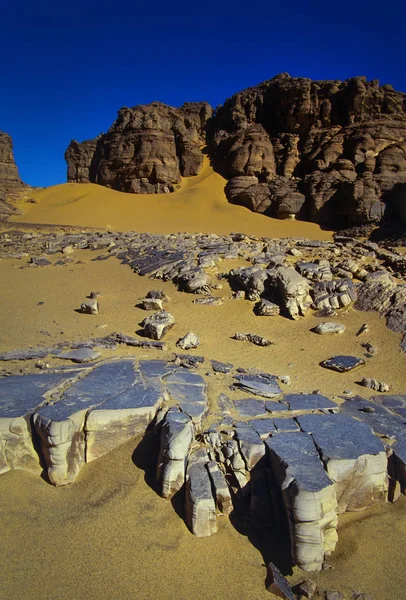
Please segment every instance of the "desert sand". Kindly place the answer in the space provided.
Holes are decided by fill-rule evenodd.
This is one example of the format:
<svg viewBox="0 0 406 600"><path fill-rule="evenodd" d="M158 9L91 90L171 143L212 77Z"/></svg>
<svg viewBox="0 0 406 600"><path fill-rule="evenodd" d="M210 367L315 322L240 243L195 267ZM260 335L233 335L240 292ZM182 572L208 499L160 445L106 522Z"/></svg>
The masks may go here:
<svg viewBox="0 0 406 600"><path fill-rule="evenodd" d="M35 203L23 202L17 206L25 214L13 216L12 221L17 222L104 228L109 228L119 231L132 231L156 233L201 232L224 234L242 230L249 235L276 237L294 236L325 240L331 240L331 232L322 230L319 226L312 223L294 221L283 221L252 213L246 208L229 204L224 194L226 180L212 170L206 157L200 175L183 179L177 191L171 194L143 195L122 193L96 184L79 184L69 183L33 191L32 198Z"/></svg>
<svg viewBox="0 0 406 600"><path fill-rule="evenodd" d="M0 538L1 600L78 600L187 599L204 596L208 600L244 598L253 600L271 597L265 588L264 557L247 530L223 516L217 535L200 540L191 535L172 504L157 495L152 479L155 466L154 441L148 434L143 440L134 440L84 467L75 485L55 489L43 479L18 470L0 475L0 509L2 532ZM103 262L91 261L97 254L90 251L74 251L75 262L65 267L26 268L28 258L0 260L0 351L103 336L116 331L133 336L146 312L135 306L148 290L161 288L171 297L170 310L177 323L165 338L169 353L123 348L113 353L163 359L174 349L176 340L190 330L200 335L199 354L246 368L253 367L293 378L289 391L312 392L315 388L332 397L348 390L368 396L375 393L359 386L357 371L341 374L321 368L318 363L336 353L362 355L361 340L354 335L365 321L370 325L370 341L380 349L371 366L364 367L363 375L390 382L393 393L405 393L406 355L399 352L400 335L390 331L376 313L363 313L350 309L334 319L346 325L346 332L338 337L318 336L310 331L320 320L310 314L296 322L280 317L255 317L250 302L229 299L232 293L227 284L215 293L227 299L220 307L193 305L193 296L178 292L171 283L155 282L139 276L113 258ZM21 204L24 214L13 219L20 222L156 232L201 231L220 233L240 231L259 236L298 236L331 240L331 234L310 223L276 221L227 204L223 192L224 181L206 165L202 174L183 183L179 191L170 196L142 197L123 194L90 184L67 184L33 192L34 203ZM375 600L400 600L405 597L406 577L403 566L404 541L406 533L406 500L403 496L395 505L387 504L362 512L340 516L338 547L329 562L333 568L311 576L321 589L356 590L372 594ZM92 289L102 292L100 315L91 316L74 312ZM237 331L251 331L271 339L275 343L266 349L229 339ZM209 377L209 401L219 392L218 378ZM295 567L291 582L297 582L310 577ZM113 351L104 350L103 357L111 356ZM14 371L27 365L15 363Z"/></svg>

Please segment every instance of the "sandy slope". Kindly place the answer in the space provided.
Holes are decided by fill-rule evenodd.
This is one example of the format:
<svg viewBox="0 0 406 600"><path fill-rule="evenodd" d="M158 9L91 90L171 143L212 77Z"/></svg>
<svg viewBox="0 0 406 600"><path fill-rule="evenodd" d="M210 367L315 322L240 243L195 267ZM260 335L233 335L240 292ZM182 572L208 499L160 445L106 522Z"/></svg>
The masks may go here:
<svg viewBox="0 0 406 600"><path fill-rule="evenodd" d="M203 169L198 176L184 179L179 190L172 194L144 195L126 194L93 184L64 184L32 192L32 197L36 203L19 202L18 207L25 214L13 217L12 221L37 223L85 226L101 228L111 227L119 231L147 231L153 233L195 232L209 232L221 234L240 231L253 235L276 237L301 236L317 239L331 239L330 232L321 230L316 224L294 221L283 221L254 214L246 208L229 204L224 194L225 180L211 169L206 158Z"/></svg>

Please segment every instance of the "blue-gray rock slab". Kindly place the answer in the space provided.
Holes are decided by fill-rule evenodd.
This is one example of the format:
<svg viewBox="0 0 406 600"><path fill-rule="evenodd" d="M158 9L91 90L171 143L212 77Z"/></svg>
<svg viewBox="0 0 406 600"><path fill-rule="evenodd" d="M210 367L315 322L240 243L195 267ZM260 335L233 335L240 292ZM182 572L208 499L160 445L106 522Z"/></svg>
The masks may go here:
<svg viewBox="0 0 406 600"><path fill-rule="evenodd" d="M85 348L81 348L67 352L63 352L53 355L57 358L63 360L70 360L76 363L86 363L94 361L101 357L101 353L91 348Z"/></svg>
<svg viewBox="0 0 406 600"><path fill-rule="evenodd" d="M252 394L267 398L273 398L282 395L282 391L277 380L276 376L265 374L258 375L248 374L239 374L234 377L235 381L234 386Z"/></svg>
<svg viewBox="0 0 406 600"><path fill-rule="evenodd" d="M39 409L38 413L52 421L63 421L67 419L75 412L89 409L89 408L103 404L107 400L118 395L131 386L140 381L140 373L136 369L136 363L132 360L120 360L101 364L93 370L89 371L85 377L77 381L67 389L63 393L60 400L51 405L45 406Z"/></svg>
<svg viewBox="0 0 406 600"><path fill-rule="evenodd" d="M406 419L406 394L397 394L399 395L391 394L387 394L373 397L372 400L378 403L387 408L392 412L398 415L404 419Z"/></svg>
<svg viewBox="0 0 406 600"><path fill-rule="evenodd" d="M265 402L263 401L251 398L246 398L248 399L234 400L233 402L236 409L240 417L249 417L266 415Z"/></svg>
<svg viewBox="0 0 406 600"><path fill-rule="evenodd" d="M86 442L86 462L89 462L105 454L133 437L143 434L161 406L163 401L163 395L154 387L146 387L140 383L136 383L125 390L120 394L111 398L98 407L90 411L85 422Z"/></svg>
<svg viewBox="0 0 406 600"><path fill-rule="evenodd" d="M289 406L291 412L299 413L301 411L331 410L337 410L339 409L338 405L326 397L320 394L285 394L284 400Z"/></svg>
<svg viewBox="0 0 406 600"><path fill-rule="evenodd" d="M265 418L263 419L253 419L249 421L249 424L258 434L263 439L267 438L270 435L276 432L276 427L275 429L274 421L271 417L267 419Z"/></svg>
<svg viewBox="0 0 406 600"><path fill-rule="evenodd" d="M56 393L60 388L71 381L73 382L78 374L84 372L80 370L70 370L69 372L59 373L49 373L33 374L0 378L0 418L13 418L34 413L35 409L44 404L52 393Z"/></svg>
<svg viewBox="0 0 406 600"><path fill-rule="evenodd" d="M165 384L177 384L194 385L205 386L205 381L202 376L187 369L182 368L170 373L165 377Z"/></svg>
<svg viewBox="0 0 406 600"><path fill-rule="evenodd" d="M389 439L406 439L406 427L405 420L401 417L392 413L385 407L370 400L365 399L360 396L356 396L340 405L340 411L344 413L352 416L368 424L373 430L377 434L384 436Z"/></svg>
<svg viewBox="0 0 406 600"><path fill-rule="evenodd" d="M289 481L294 482L299 491L316 492L321 490L333 483L325 470L316 447L311 436L305 433L300 432L298 433L281 433L265 440L265 443L269 449L272 463L272 457L277 457L278 460L285 464L286 470L286 484L290 485Z"/></svg>
<svg viewBox="0 0 406 600"><path fill-rule="evenodd" d="M139 368L144 378L153 378L157 377L162 378L166 376L172 372L176 368L175 365L169 364L163 360L139 360Z"/></svg>
<svg viewBox="0 0 406 600"><path fill-rule="evenodd" d="M325 360L320 363L321 366L338 372L348 372L358 368L365 365L365 360L361 358L352 356L344 355L338 355L326 360Z"/></svg>
<svg viewBox="0 0 406 600"><path fill-rule="evenodd" d="M282 413L290 411L290 407L289 406L286 402L274 401L266 401L265 404L267 412L272 414L277 413Z"/></svg>
<svg viewBox="0 0 406 600"><path fill-rule="evenodd" d="M298 423L292 418L274 418L273 421L275 428L276 432L293 432L300 431L300 429Z"/></svg>
<svg viewBox="0 0 406 600"><path fill-rule="evenodd" d="M196 403L207 402L206 385L193 385L179 384L175 383L173 384L167 384L166 387L167 391L171 397L172 401L179 402L185 401L191 403Z"/></svg>
<svg viewBox="0 0 406 600"><path fill-rule="evenodd" d="M329 415L306 415L298 418L298 422L303 430L310 433L320 451L322 459L330 477L334 482L338 504L337 509L339 513L362 510L374 504L387 501L388 477L387 473L388 463L385 448L381 440L373 434L372 429L364 423L344 414Z"/></svg>
<svg viewBox="0 0 406 600"><path fill-rule="evenodd" d="M192 533L199 537L206 537L211 535L217 531L215 504L212 491L212 487L208 472L203 462L194 462L188 466L186 478L185 505L185 518L188 526Z"/></svg>
<svg viewBox="0 0 406 600"><path fill-rule="evenodd" d="M332 459L345 460L354 460L365 454L378 454L385 451L382 441L373 433L371 427L361 421L358 421L350 416L342 414L332 414L328 415L304 415L296 418L302 430L311 434L316 444L320 449L324 462Z"/></svg>

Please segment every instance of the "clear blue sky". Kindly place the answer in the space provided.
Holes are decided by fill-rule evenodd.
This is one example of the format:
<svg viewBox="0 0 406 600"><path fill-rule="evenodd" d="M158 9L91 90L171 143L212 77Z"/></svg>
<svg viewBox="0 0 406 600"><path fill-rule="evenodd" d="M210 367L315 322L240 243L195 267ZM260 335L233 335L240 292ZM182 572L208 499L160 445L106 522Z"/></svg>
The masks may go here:
<svg viewBox="0 0 406 600"><path fill-rule="evenodd" d="M406 92L405 43L406 3L402 0L388 2L360 1L257 0L204 2L177 0L156 1L54 0L0 0L0 129L13 135L17 163L23 180L33 185L46 186L66 181L66 167L63 154L71 139L82 141L107 130L116 117L118 108L159 100L177 107L186 101L206 100L215 107L235 92L270 78L281 72L318 79L345 79L359 74L391 84L398 90Z"/></svg>

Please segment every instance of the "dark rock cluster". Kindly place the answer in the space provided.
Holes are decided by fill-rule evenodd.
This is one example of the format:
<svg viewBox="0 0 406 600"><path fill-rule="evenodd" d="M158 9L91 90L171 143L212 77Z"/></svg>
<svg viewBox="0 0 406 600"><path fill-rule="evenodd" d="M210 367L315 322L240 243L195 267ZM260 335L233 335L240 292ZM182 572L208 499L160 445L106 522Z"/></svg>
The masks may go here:
<svg viewBox="0 0 406 600"><path fill-rule="evenodd" d="M227 179L226 193L230 202L244 205L254 211L281 218L294 216L323 224L344 226L380 222L385 214L388 220L406 222L406 94L396 91L389 85L380 86L377 80L368 82L364 76L343 81L317 81L282 74L257 86L237 93L213 112L208 103L190 103L175 109L160 103L121 109L115 122L107 133L82 143L72 141L66 153L69 182L96 182L122 191L138 193L171 192L182 176L197 175L202 163L202 148L205 144L214 169Z"/></svg>

